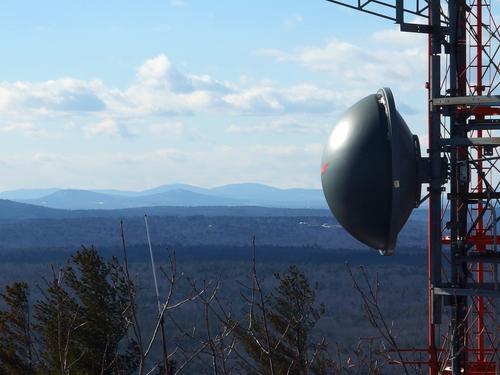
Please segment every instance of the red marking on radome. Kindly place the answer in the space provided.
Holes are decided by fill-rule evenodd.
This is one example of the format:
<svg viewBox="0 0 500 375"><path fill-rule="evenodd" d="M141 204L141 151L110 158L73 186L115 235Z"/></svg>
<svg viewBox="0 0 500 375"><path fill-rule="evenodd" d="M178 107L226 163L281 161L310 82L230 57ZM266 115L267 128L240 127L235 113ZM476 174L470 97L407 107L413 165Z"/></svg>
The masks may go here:
<svg viewBox="0 0 500 375"><path fill-rule="evenodd" d="M321 175L323 175L326 171L330 163L326 163L322 165L321 170Z"/></svg>

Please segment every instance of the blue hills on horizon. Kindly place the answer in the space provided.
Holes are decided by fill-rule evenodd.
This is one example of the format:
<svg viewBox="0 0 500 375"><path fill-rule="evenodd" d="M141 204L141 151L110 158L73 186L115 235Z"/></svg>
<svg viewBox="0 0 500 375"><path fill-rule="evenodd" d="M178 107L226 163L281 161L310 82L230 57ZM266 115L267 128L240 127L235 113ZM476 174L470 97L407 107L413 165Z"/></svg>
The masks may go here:
<svg viewBox="0 0 500 375"><path fill-rule="evenodd" d="M83 210L121 209L144 207L177 206L187 207L236 206L255 206L275 208L314 209L326 209L327 207L322 191L318 189L305 189L299 188L281 189L261 184L249 183L224 185L212 188L205 188L184 184L163 185L155 188L141 191L133 191L105 189L90 190L74 189L23 189L0 192L0 199L4 199L32 205L58 209Z"/></svg>
<svg viewBox="0 0 500 375"><path fill-rule="evenodd" d="M292 222L299 227L298 232L303 233L302 223L310 229L307 223L312 220L319 223L311 233L313 237L327 230L330 242L336 246L360 246L345 233L327 208L321 189L279 189L263 185L244 184L243 186L229 185L211 189L173 185L168 185L140 192L104 190L93 191L87 190L55 189L44 195L47 191L32 189L0 193L0 227L5 235L5 241L17 241L26 233L53 231L52 237L56 230L65 233L76 225L81 232L78 240L82 240L91 233L102 231L107 236L111 227L116 224L117 219L135 222L144 215L185 223L187 228L189 222L217 220L226 224L217 229L220 236L225 237L224 230L231 227L235 221L240 223L239 235L255 233L250 227L259 221L270 234L282 230L280 222ZM401 234L406 244L420 244L427 217L427 209L415 209ZM189 232L182 232L182 236L190 236ZM107 223L104 229L100 228L103 223ZM270 230L267 225L273 226Z"/></svg>

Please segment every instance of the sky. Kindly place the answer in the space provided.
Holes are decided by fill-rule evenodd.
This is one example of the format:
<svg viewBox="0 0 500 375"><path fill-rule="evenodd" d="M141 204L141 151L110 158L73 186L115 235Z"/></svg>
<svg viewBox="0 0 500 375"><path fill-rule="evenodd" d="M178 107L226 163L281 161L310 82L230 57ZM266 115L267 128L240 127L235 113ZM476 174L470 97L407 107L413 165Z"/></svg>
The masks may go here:
<svg viewBox="0 0 500 375"><path fill-rule="evenodd" d="M397 107L414 133L420 136L423 151L426 144L426 36L399 32L397 26L388 21L340 7L323 0L255 0L250 2L222 0L120 0L29 1L1 0L0 9L0 190L24 188L107 188L140 190L164 184L181 183L210 187L231 183L254 182L280 187L319 188L321 153L331 128L350 105L383 87L389 87L394 91Z"/></svg>

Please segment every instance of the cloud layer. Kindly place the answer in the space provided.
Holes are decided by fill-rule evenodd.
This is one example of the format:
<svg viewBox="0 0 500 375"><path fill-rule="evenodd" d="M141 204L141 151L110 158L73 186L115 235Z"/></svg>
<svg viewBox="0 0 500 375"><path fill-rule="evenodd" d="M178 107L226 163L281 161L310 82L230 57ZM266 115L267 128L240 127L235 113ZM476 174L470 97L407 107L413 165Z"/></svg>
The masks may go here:
<svg viewBox="0 0 500 375"><path fill-rule="evenodd" d="M415 83L419 82L421 88L423 87L421 82L426 75L426 40L423 36L409 33L403 33L396 29L390 29L373 33L364 44L359 45L333 38L322 45L297 48L291 51L285 51L281 49L268 48L257 51L260 55L269 57L280 63L289 63L298 64L309 70L327 74L335 78L336 82L340 84L343 90L348 90L358 87L363 88L384 85L397 86L406 91L415 89ZM401 85L404 81L408 85Z"/></svg>
<svg viewBox="0 0 500 375"><path fill-rule="evenodd" d="M7 146L0 154L0 171L4 177L2 188L45 186L142 188L175 181L209 186L233 182L254 181L280 186L319 187L318 171L323 141L339 114L351 103L381 87L389 85L405 99L398 100L401 111L410 122L423 120L425 66L425 40L390 29L371 35L365 43L382 47L374 48L335 39L313 46L303 46L287 50L276 48L261 49L256 53L267 63L293 71L298 75L293 80L244 77L230 81L203 74L184 73L164 54L150 58L138 67L133 81L121 88L110 87L102 79L86 80L67 77L41 82L0 82L0 135L5 138ZM286 26L294 27L303 22L303 18L293 15ZM172 5L180 5L185 2L174 1Z"/></svg>
<svg viewBox="0 0 500 375"><path fill-rule="evenodd" d="M218 81L206 75L200 76L180 73L172 64L168 57L162 54L147 61L137 69L136 79L130 86L123 90L107 87L101 80L85 81L69 78L62 78L44 82L34 83L28 82L0 83L0 109L5 115L15 119L32 116L40 117L103 115L119 118L130 118L155 115L164 116L211 113L240 114L260 115L265 114L279 114L293 112L307 113L311 112L331 113L337 109L336 103L341 96L338 91L322 88L310 83L288 86L280 86L267 81L256 82L251 85L246 84Z"/></svg>

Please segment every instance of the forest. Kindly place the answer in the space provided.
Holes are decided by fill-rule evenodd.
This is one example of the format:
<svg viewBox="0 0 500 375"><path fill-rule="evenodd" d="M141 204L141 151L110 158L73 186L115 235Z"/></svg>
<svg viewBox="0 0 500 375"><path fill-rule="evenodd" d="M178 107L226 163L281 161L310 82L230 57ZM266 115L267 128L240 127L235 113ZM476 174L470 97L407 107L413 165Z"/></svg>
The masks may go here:
<svg viewBox="0 0 500 375"><path fill-rule="evenodd" d="M149 217L162 307L168 302L165 329L171 374L287 373L279 363L302 363L313 374L368 373L404 373L400 366L389 363L399 361L394 348L425 346L426 298L426 258L419 234L425 230L423 220L412 220L400 236L397 256L385 257L360 245L339 229L333 219L325 216L252 216L244 217L196 215L192 216L153 216ZM136 320L128 317L119 328L124 332L117 340L114 356L124 360L102 373L164 373L161 335L157 334L147 356L143 358L133 334L136 324L149 340L158 322L158 306L142 217L123 217L126 259L120 229L120 220L116 218L79 218L67 220L46 219L7 221L0 223L0 233L4 233L0 255L0 281L5 297L8 293L7 286L27 284L26 309L29 318L33 352L42 352L48 345L38 318L40 304L46 303L51 285L58 285L66 298L71 298L76 309L65 313L84 321L93 319L76 312L86 311L85 298L74 289L76 284L64 284L68 267L73 269L73 278L84 284L83 269L74 263L77 254L95 251L94 257L111 270L100 281L104 285L122 278L123 287L114 289L133 290L133 298L127 293L113 297L125 301L121 305L135 306ZM252 346L252 341L265 334L255 322L255 332L248 330L249 312L252 308L272 320L273 302L287 278L302 285L302 296L311 293L309 302L302 301L301 306L311 312L308 319L285 315L286 325L305 323L297 337L304 337L304 355L301 359L286 357L285 335L274 344ZM71 368L51 370L49 358L42 355L36 360L32 359L26 374L45 373L101 373L103 368L85 368L85 360ZM376 287L380 317L370 322L362 292ZM268 356L263 366L262 361L270 347L276 347L275 369L271 372ZM86 351L82 347L85 340L75 335L75 360ZM381 316L390 326L390 336L386 338L376 324ZM288 330L282 324L272 328L278 337ZM135 346L126 362L122 356L128 344ZM4 313L9 311L7 301L4 297L0 304ZM249 301L252 294L262 294L262 300ZM302 374L305 370L300 366L291 373ZM423 369L411 368L407 373L419 373Z"/></svg>

